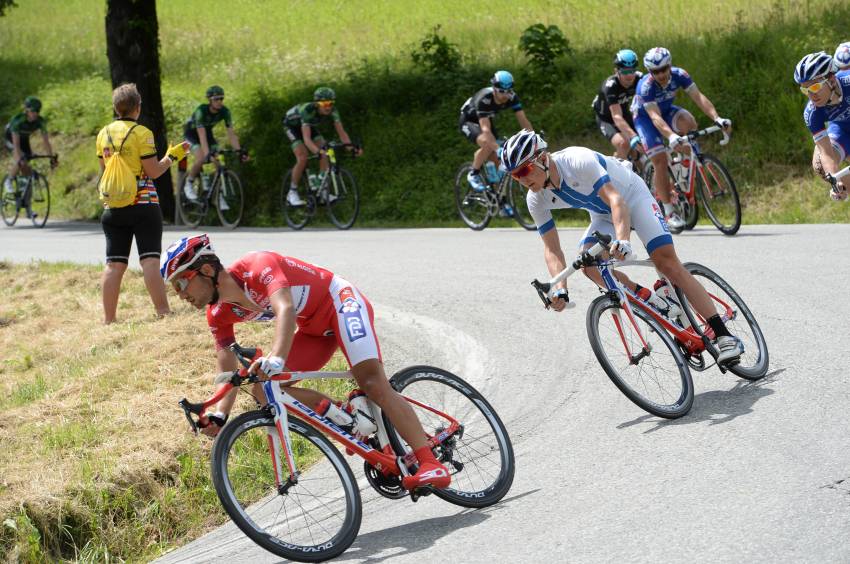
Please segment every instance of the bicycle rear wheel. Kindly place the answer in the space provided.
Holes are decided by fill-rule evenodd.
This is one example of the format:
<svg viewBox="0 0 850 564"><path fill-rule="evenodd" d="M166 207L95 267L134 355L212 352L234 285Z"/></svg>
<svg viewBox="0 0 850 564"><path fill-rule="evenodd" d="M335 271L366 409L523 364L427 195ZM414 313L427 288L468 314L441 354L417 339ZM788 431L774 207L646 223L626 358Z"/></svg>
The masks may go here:
<svg viewBox="0 0 850 564"><path fill-rule="evenodd" d="M338 556L352 544L358 534L362 515L361 497L354 476L342 456L329 440L298 419L289 417L289 428L293 441L293 451L299 472L297 484L286 489L276 486L268 433L277 433L274 422L268 411L251 411L239 415L222 429L213 446L212 459L212 475L214 487L223 506L235 524L255 543L280 557L303 562L318 562ZM284 475L289 473L284 462Z"/></svg>
<svg viewBox="0 0 850 564"><path fill-rule="evenodd" d="M525 190L520 183L515 180L509 175L502 181L508 184L507 188L509 201L514 213L514 217L519 224L527 230L532 231L536 229L536 225L528 209Z"/></svg>
<svg viewBox="0 0 850 564"><path fill-rule="evenodd" d="M5 188L6 180L10 177L6 175L3 180L3 184L0 187L0 194L2 194L0 201L0 215L7 226L14 226L17 220L19 212L18 200L17 183L16 179L12 179L13 192L7 192Z"/></svg>
<svg viewBox="0 0 850 564"><path fill-rule="evenodd" d="M340 229L348 229L353 226L359 213L359 191L353 176L348 170L340 167L336 172L331 172L324 184L325 192L324 197L329 217L336 227Z"/></svg>
<svg viewBox="0 0 850 564"><path fill-rule="evenodd" d="M281 196L281 205L286 223L294 230L299 230L306 226L306 225L315 214L316 210L316 204L315 199L309 188L307 170L304 171L297 188L297 193L301 203L297 204L292 204L288 197L291 184L292 174L292 168L284 176L282 181Z"/></svg>
<svg viewBox="0 0 850 564"><path fill-rule="evenodd" d="M223 226L234 230L239 224L243 213L244 203L243 191L240 179L234 171L228 170L224 170L218 177L213 196L219 218Z"/></svg>
<svg viewBox="0 0 850 564"><path fill-rule="evenodd" d="M752 313L744 301L730 285L711 269L697 263L684 263L685 268L703 285L717 308L717 312L724 321L731 334L739 338L743 342L745 350L739 363L728 368L732 373L749 380L758 380L766 375L769 367L769 354L764 336ZM690 305L680 288L676 288L676 295L683 305L691 324L699 328L704 333L707 329L705 319L698 315Z"/></svg>
<svg viewBox="0 0 850 564"><path fill-rule="evenodd" d="M604 371L621 392L639 407L657 416L671 419L683 416L690 410L694 399L694 389L691 374L679 348L668 333L652 317L637 306L633 307L632 311L648 347L645 348L636 329L619 303L604 295L595 299L588 310L586 322L588 335L592 349Z"/></svg>
<svg viewBox="0 0 850 564"><path fill-rule="evenodd" d="M467 175L472 169L471 163L467 163L461 166L456 176L454 189L457 209L462 220L473 230L483 230L489 223L492 218L490 213L489 200L485 192L477 192L470 186L467 180Z"/></svg>
<svg viewBox="0 0 850 564"><path fill-rule="evenodd" d="M209 203L206 192L203 188L202 177L203 173L195 179L195 188L198 194L197 199L191 199L187 197L182 184L179 188L180 192L179 197L179 214L182 221L187 227L194 228L198 226L205 217L209 209Z"/></svg>
<svg viewBox="0 0 850 564"><path fill-rule="evenodd" d="M50 199L49 186L45 177L40 174L34 173L30 179L30 186L26 195L24 205L32 212L30 218L34 226L39 228L43 228L47 221L50 210Z"/></svg>
<svg viewBox="0 0 850 564"><path fill-rule="evenodd" d="M742 218L742 210L739 195L733 179L723 164L714 156L707 154L702 154L703 172L698 172L697 184L704 208L710 220L721 232L727 235L734 235L740 229Z"/></svg>
<svg viewBox="0 0 850 564"><path fill-rule="evenodd" d="M505 496L512 484L515 471L515 460L512 445L506 429L491 405L469 384L457 376L442 369L426 366L414 366L399 371L389 380L394 389L411 400L411 405L427 434L432 437L440 434L447 427L447 420L432 410L437 410L457 420L462 426L462 432L447 440L434 450L436 458L447 466L452 478L449 488L434 491L435 495L456 505L477 508L493 505ZM411 449L394 428L387 417L383 414L391 444L396 453L408 453Z"/></svg>

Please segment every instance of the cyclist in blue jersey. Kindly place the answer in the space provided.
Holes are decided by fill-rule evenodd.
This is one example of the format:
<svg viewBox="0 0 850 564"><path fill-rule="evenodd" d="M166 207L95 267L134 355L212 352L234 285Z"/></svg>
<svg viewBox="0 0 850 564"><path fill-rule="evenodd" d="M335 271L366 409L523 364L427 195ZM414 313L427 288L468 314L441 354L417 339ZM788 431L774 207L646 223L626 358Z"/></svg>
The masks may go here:
<svg viewBox="0 0 850 564"><path fill-rule="evenodd" d="M718 364L729 363L744 353L744 347L740 340L729 333L706 291L683 266L675 252L673 241L658 205L643 180L633 172L630 164L614 157L607 157L584 147L569 147L554 153L547 152L547 143L532 131L523 130L510 138L504 145L501 156L502 165L516 180L529 189L527 196L528 209L535 221L544 246L544 258L550 274L554 276L566 268L566 262L551 210L567 208L586 209L590 214L591 222L580 243L585 250L597 242L591 233L598 231L612 236L611 251L615 258L622 260L631 255L630 233L633 229L643 243L655 267L675 285L681 288L696 311L706 319L716 336L715 344L719 352ZM616 271L617 278L644 300L653 301L652 291L635 284L623 273ZM569 298L565 280L559 284L559 291L551 305L555 311L563 311ZM584 273L602 288L601 276L596 269L584 269Z"/></svg>
<svg viewBox="0 0 850 564"><path fill-rule="evenodd" d="M838 67L839 71L847 70L850 69L850 42L844 42L839 45L834 54L833 57Z"/></svg>
<svg viewBox="0 0 850 564"><path fill-rule="evenodd" d="M632 105L636 129L642 140L647 156L652 160L654 167L653 183L658 197L663 203L666 218L673 234L681 232L685 225L679 213L668 174L668 160L664 145L665 139L672 149L687 140L685 134L698 128L696 120L690 112L673 104L678 90L683 89L704 113L717 125L727 130L731 130L731 120L720 117L711 101L699 90L690 76L684 69L672 66L672 56L666 48L656 47L649 50L644 57L644 64L649 73L639 81Z"/></svg>
<svg viewBox="0 0 850 564"><path fill-rule="evenodd" d="M842 162L850 156L850 71L838 72L838 66L831 56L823 51L809 54L802 58L795 68L794 79L809 100L803 114L804 121L812 134L815 145L812 161L813 169L826 180L830 182L830 176L838 171ZM843 200L847 198L846 184L839 180L830 194L834 200Z"/></svg>
<svg viewBox="0 0 850 564"><path fill-rule="evenodd" d="M481 179L480 170L488 159L496 163L498 150L497 133L491 119L502 109L512 108L521 127L525 129L533 129L522 108L522 104L514 89L514 79L509 71L499 70L490 80L491 86L480 90L462 105L459 121L459 129L466 138L479 147L474 154L472 169L467 177L469 184L477 191L485 190L485 182Z"/></svg>

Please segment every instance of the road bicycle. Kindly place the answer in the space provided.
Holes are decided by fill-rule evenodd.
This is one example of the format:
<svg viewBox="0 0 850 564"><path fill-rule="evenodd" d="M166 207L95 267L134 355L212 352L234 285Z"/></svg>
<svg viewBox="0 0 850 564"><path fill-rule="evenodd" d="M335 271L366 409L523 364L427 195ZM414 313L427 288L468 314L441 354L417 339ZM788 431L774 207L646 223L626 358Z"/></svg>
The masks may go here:
<svg viewBox="0 0 850 564"><path fill-rule="evenodd" d="M702 152L695 141L699 138L718 132L722 133L721 145L726 145L730 138L729 134L718 126L711 126L702 130L691 132L686 135L686 144L691 150L690 154L668 148L668 175L677 198L681 216L685 223L685 229L693 229L699 218L697 194L709 219L725 235L735 235L741 226L742 214L740 199L735 183L727 169L718 158L710 154ZM654 164L649 160L644 167L644 179L651 192L655 194L653 183Z"/></svg>
<svg viewBox="0 0 850 564"><path fill-rule="evenodd" d="M213 172L201 172L194 184L198 197L194 199L188 198L184 193L185 174L178 180L178 207L180 216L184 224L193 228L197 226L204 220L211 209L215 207L219 220L224 227L235 229L240 223L244 207L244 194L241 181L237 173L229 168L226 163L226 156L233 154L241 155L245 154L243 150L224 149L211 152L205 163L211 163L215 166Z"/></svg>
<svg viewBox="0 0 850 564"><path fill-rule="evenodd" d="M437 459L447 466L452 477L451 486L445 489L420 488L407 492L402 485L402 477L416 473L416 457L377 405L369 403L378 431L363 440L352 435L352 428L340 426L292 397L279 384L322 378L352 378L351 372L287 372L262 381L262 397L256 398L262 406L233 418L220 430L212 449L212 478L219 499L234 523L252 540L277 556L304 562L317 562L338 556L352 544L358 533L362 516L360 492L351 469L329 438L364 459L363 468L369 485L387 499L409 498L413 501L431 493L454 504L472 508L488 507L500 501L513 484L515 461L507 430L490 404L470 384L443 369L427 366L415 366L399 370L389 382L412 405L424 428ZM211 399L195 404L184 399L179 403L194 432L208 421L204 411L218 402L232 388L259 382L258 376L247 374L247 366L263 353L257 349L244 349L235 344L230 347L244 368L217 376L216 383L226 383Z"/></svg>
<svg viewBox="0 0 850 564"><path fill-rule="evenodd" d="M303 172L297 190L300 203L294 205L288 196L290 189L293 169L289 169L283 177L281 192L281 203L285 220L292 229L300 230L315 216L320 206L324 205L331 221L338 229L348 229L353 226L359 213L359 190L352 174L339 164L340 148L355 153L359 150L360 145L331 142L324 147L329 161L329 168L327 172L311 173L308 166ZM309 159L318 159L318 155L311 155Z"/></svg>
<svg viewBox="0 0 850 564"><path fill-rule="evenodd" d="M718 353L712 342L714 335L705 318L693 309L681 289L659 274L675 292L675 304L682 313L672 320L664 312L638 297L614 276L615 267L634 266L655 267L651 260L632 260L620 261L605 257L612 237L596 231L592 235L599 241L583 253L567 268L547 282L532 281L533 285L545 306L549 307L557 284L583 268L597 267L605 286L589 307L586 318L587 331L591 346L603 370L624 395L646 411L660 417L673 419L685 415L691 408L694 398L694 388L690 370L703 371L711 366L704 353L716 360ZM767 375L769 356L765 339L755 318L743 299L728 283L712 270L698 263L688 262L683 266L705 287L721 318L731 333L742 340L746 350L737 363L717 367L723 372L727 370L747 380L757 380Z"/></svg>
<svg viewBox="0 0 850 564"><path fill-rule="evenodd" d="M6 192L5 185L9 175L5 176L1 185L2 197L0 201L0 213L6 226L14 226L22 209L35 227L43 228L47 221L50 210L50 198L49 185L45 176L30 165L30 175L17 175L11 182L14 191ZM33 155L27 158L27 162L39 159L50 159L53 167L57 161L57 155Z"/></svg>
<svg viewBox="0 0 850 564"><path fill-rule="evenodd" d="M481 171L480 177L486 187L481 190L472 187L467 180L467 175L472 169L472 162L465 162L457 171L454 188L456 206L461 219L473 230L483 230L495 216L512 217L526 230L536 230L536 225L527 207L525 191L521 185L506 172L495 166L488 171L486 165ZM507 139L501 138L498 142L501 147Z"/></svg>

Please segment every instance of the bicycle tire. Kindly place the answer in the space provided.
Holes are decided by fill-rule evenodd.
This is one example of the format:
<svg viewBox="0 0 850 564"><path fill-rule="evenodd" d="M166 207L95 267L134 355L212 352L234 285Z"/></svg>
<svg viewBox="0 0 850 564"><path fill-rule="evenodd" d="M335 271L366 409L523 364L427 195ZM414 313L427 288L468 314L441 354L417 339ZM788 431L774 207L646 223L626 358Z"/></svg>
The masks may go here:
<svg viewBox="0 0 850 564"><path fill-rule="evenodd" d="M698 222L698 210L696 205L692 205L687 199L668 166L668 176L674 193L677 199L682 212L682 218L685 223L682 230L692 230ZM654 169L654 165L650 160L644 169L644 174L643 178L653 197L655 197L663 213L664 208L664 204L657 196L653 181Z"/></svg>
<svg viewBox="0 0 850 564"><path fill-rule="evenodd" d="M0 199L0 215L7 226L11 227L15 225L19 214L19 210L17 194L17 183L15 182L13 187L16 189L11 193L6 192L5 185L9 176L8 174L4 176L2 187L0 185L0 189L2 192L2 199Z"/></svg>
<svg viewBox="0 0 850 564"><path fill-rule="evenodd" d="M509 202L514 213L514 218L520 226L527 230L532 231L536 230L537 226L528 209L525 191L521 184L509 175L506 175L502 181L508 184L507 190Z"/></svg>
<svg viewBox="0 0 850 564"><path fill-rule="evenodd" d="M455 505L473 508L487 507L496 503L506 495L512 484L515 472L515 456L507 430L493 408L481 394L461 378L445 370L428 366L414 366L399 370L390 380L391 386L400 393L457 419L464 427L462 435L436 449L435 456L448 467L453 482L447 489L434 489L435 495ZM427 434L434 437L444 428L445 420L429 411L411 403ZM395 429L386 414L381 413L392 447L397 454L404 455L411 450ZM488 465L485 471L481 470L489 461L499 465L495 469ZM446 403L456 403L459 405L441 405Z"/></svg>
<svg viewBox="0 0 850 564"><path fill-rule="evenodd" d="M477 192L467 183L467 174L472 168L472 163L465 163L458 171L456 176L454 189L455 191L455 200L458 213L463 222L472 229L478 231L482 230L487 227L492 218L490 212L488 199L484 192Z"/></svg>
<svg viewBox="0 0 850 564"><path fill-rule="evenodd" d="M231 229L235 229L240 223L244 209L244 193L239 176L233 171L228 169L223 171L217 178L213 191L213 201L216 208L219 219L224 227ZM229 209L222 210L222 202L226 203Z"/></svg>
<svg viewBox="0 0 850 564"><path fill-rule="evenodd" d="M340 167L335 171L330 172L324 185L326 191L325 202L328 214L333 224L339 229L345 230L351 228L358 217L360 205L359 200L359 190L353 176L347 169Z"/></svg>
<svg viewBox="0 0 850 564"><path fill-rule="evenodd" d="M46 224L50 211L50 198L49 185L47 179L40 174L34 174L31 178L28 193L24 198L30 201L24 203L29 205L29 210L34 213L30 218L34 226L38 228L43 228Z"/></svg>
<svg viewBox="0 0 850 564"><path fill-rule="evenodd" d="M703 154L702 159L705 178L697 172L698 191L707 215L716 228L726 235L735 235L741 227L742 219L742 209L738 192L734 181L725 166L715 156L708 154ZM721 177L726 188L721 187L717 190L711 191L705 183L706 180L718 184Z"/></svg>
<svg viewBox="0 0 850 564"><path fill-rule="evenodd" d="M199 193L197 199L191 200L185 196L183 183L178 188L179 193L178 198L179 204L178 209L181 220L185 226L192 228L197 227L206 216L209 209L209 203L202 188L202 179L203 173L195 179L196 189Z"/></svg>
<svg viewBox="0 0 850 564"><path fill-rule="evenodd" d="M753 314L739 294L721 277L712 270L698 263L688 262L683 265L707 290L715 303L721 298L717 295L721 290L736 307L734 319L724 320L730 332L744 342L745 352L738 364L728 367L732 373L747 380L758 380L765 376L769 368L769 354L765 338ZM704 327L704 323L698 320L696 315L680 288L676 288L676 294L686 313L689 320L694 327ZM738 322L738 311L742 315L747 324L746 331L744 326ZM700 279L709 280L715 287L707 286ZM720 307L718 313L725 313L725 308Z"/></svg>
<svg viewBox="0 0 850 564"><path fill-rule="evenodd" d="M288 226L294 230L302 230L316 213L316 204L315 199L309 187L307 176L307 169L304 170L299 183L297 191L299 196L305 205L294 206L289 203L287 198L291 183L292 173L292 169L289 169L282 179L281 196L281 206L284 218Z"/></svg>
<svg viewBox="0 0 850 564"><path fill-rule="evenodd" d="M268 411L255 410L240 415L224 426L213 445L212 458L212 477L215 490L224 508L235 524L255 543L280 557L303 562L319 562L341 555L356 540L362 517L362 506L358 486L351 470L340 453L326 437L293 416L288 419L289 430L296 445L293 449L300 474L297 483L284 494L277 492L271 458L268 453L268 430L276 431L273 419ZM269 532L274 526L259 525L258 521L269 516L285 518L285 527L278 527L277 535L288 535L294 539L282 539ZM255 499L248 500L245 508L237 497L237 491ZM275 498L282 503L279 511L267 508ZM246 442L235 443L252 431ZM262 465L266 468L249 474ZM310 458L310 468L303 465ZM331 537L318 539L317 534ZM231 459L237 460L230 466Z"/></svg>
<svg viewBox="0 0 850 564"><path fill-rule="evenodd" d="M653 345L650 352L635 365L623 349L623 342L631 336L637 337L625 316L619 319L621 326L616 325L617 318L612 317L612 325L615 330L607 341L600 332L600 322L605 311L614 309L622 311L621 305L605 294L595 299L588 310L586 320L587 331L592 349L604 371L619 390L634 403L646 411L659 417L673 419L684 416L691 409L694 399L694 386L689 368L673 338L652 317L637 306L633 307L631 312L645 324L641 329L648 344ZM661 358L664 349L669 351L675 364L675 376L664 376L660 374L644 374L641 365L632 385L630 378L623 374L626 368L637 366L641 364L651 369L656 358ZM624 365L619 370L606 351L606 346L613 350L619 349L621 354L620 364ZM647 396L651 390L658 389L667 399L654 399ZM641 349L640 340L630 343L632 351ZM661 388L668 381L672 392ZM646 359L654 359L645 363Z"/></svg>

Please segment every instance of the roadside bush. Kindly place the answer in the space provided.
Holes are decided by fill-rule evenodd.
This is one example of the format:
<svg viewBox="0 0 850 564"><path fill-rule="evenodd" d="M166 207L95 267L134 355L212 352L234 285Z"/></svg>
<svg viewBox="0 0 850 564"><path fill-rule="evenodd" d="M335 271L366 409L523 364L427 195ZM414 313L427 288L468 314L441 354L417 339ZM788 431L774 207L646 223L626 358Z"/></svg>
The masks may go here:
<svg viewBox="0 0 850 564"><path fill-rule="evenodd" d="M452 72L457 71L461 64L461 55L456 45L448 41L447 37L439 35L440 25L436 25L421 41L418 49L414 49L411 53L411 58L416 65L435 73Z"/></svg>

